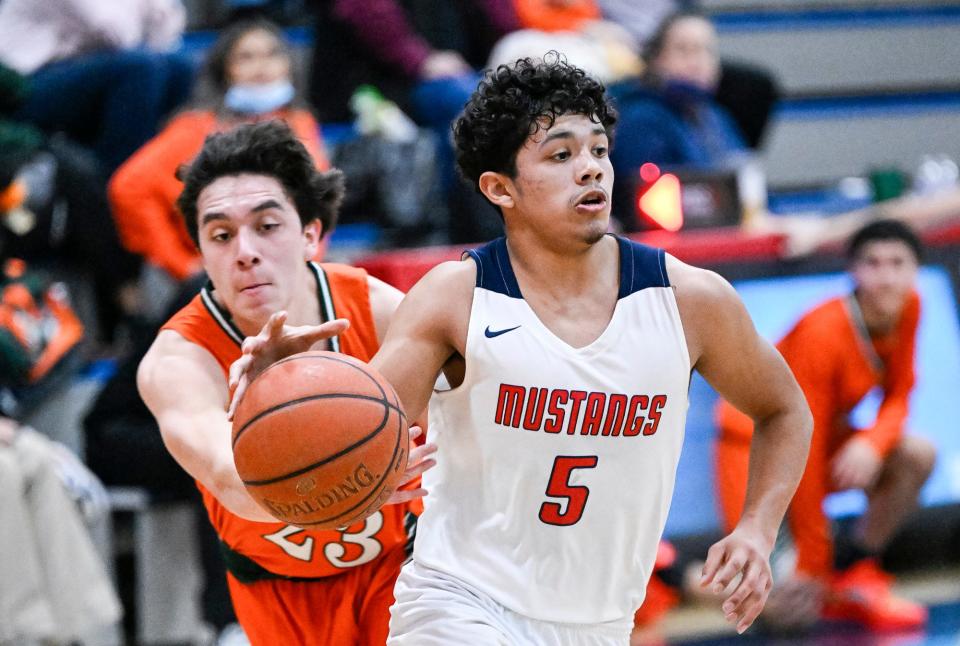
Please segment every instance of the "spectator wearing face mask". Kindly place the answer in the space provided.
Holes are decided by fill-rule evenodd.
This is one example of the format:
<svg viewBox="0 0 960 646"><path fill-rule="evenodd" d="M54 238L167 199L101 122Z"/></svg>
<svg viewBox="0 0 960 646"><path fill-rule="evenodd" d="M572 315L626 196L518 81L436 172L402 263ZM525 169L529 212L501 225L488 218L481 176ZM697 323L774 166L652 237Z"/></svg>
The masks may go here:
<svg viewBox="0 0 960 646"><path fill-rule="evenodd" d="M201 271L199 254L175 206L183 184L174 176L178 167L192 159L200 150L206 136L214 132L227 130L239 124L279 118L287 122L312 154L319 168L328 167L317 123L293 82L291 52L279 29L268 21L259 19L238 23L224 31L209 53L203 74L198 83L192 107L176 116L166 127L119 168L110 180L109 193L112 208L124 246L180 281Z"/></svg>
<svg viewBox="0 0 960 646"><path fill-rule="evenodd" d="M49 134L61 132L93 151L106 172L113 172L126 158L156 133L159 122L187 98L195 71L188 57L177 53L187 15L181 0L126 0L117 3L100 0L4 0L0 5L0 61L29 79L29 87L12 118L32 124Z"/></svg>
<svg viewBox="0 0 960 646"><path fill-rule="evenodd" d="M742 135L729 113L715 101L715 93L720 73L716 33L711 23L702 16L691 12L679 12L666 19L648 44L644 53L646 72L644 77L611 86L610 90L616 99L621 121L617 145L611 156L618 173L634 171L646 161L660 165L709 167L719 165L748 148Z"/></svg>

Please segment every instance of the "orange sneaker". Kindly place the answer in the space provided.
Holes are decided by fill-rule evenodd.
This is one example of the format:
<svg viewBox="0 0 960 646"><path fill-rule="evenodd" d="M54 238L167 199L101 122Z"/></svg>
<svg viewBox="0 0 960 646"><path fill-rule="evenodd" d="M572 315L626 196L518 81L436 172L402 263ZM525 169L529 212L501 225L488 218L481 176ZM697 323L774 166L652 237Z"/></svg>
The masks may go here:
<svg viewBox="0 0 960 646"><path fill-rule="evenodd" d="M911 629L925 625L928 617L927 609L921 605L893 595L891 589L892 577L882 571L873 559L866 559L858 562L836 575L830 587L824 607L823 614L825 619L853 621L864 625L875 631L887 631Z"/></svg>

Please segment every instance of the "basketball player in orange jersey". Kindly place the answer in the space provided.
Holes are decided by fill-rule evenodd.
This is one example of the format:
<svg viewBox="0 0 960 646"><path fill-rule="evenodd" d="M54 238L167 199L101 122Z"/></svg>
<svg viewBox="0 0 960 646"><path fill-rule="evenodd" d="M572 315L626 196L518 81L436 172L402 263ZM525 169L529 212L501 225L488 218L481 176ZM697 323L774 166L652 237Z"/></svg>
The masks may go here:
<svg viewBox="0 0 960 646"><path fill-rule="evenodd" d="M327 338L322 347L366 360L378 349L402 295L396 290L352 267L310 262L323 235L333 228L344 185L340 172L320 173L302 144L283 123L270 121L210 137L183 177L185 185L178 205L200 250L210 284L164 326L138 369L140 394L156 418L168 450L197 481L212 522L221 539L228 570L229 587L238 619L253 645L384 645L393 587L402 562L406 559L422 488L400 491L378 512L340 531L310 531L276 522L249 497L235 469L231 448L231 427L226 414L228 400L227 367L240 356L242 339L262 328L273 311L284 309L291 323L318 325ZM430 445L412 450L405 479L417 483L420 472L432 465Z"/></svg>
<svg viewBox="0 0 960 646"><path fill-rule="evenodd" d="M626 645L654 563L670 503L683 434L691 369L695 369L757 422L747 502L738 526L711 548L703 573L703 585L723 590L740 576L721 606L727 619L743 632L764 606L771 582L769 557L780 522L800 477L809 442L811 420L801 391L778 353L759 337L733 288L717 275L685 264L659 250L607 234L613 176L608 151L615 117L601 85L555 55L542 62L526 60L496 69L483 80L454 128L461 173L502 213L507 236L433 269L407 294L372 365L392 382L408 414L420 414L430 401L430 439L438 445L437 467L423 474L427 497L412 561L405 566L397 582L388 643L397 646L469 645ZM270 325L245 343L245 356L230 369L239 399L249 378L290 350L306 347L325 331L306 327ZM434 394L434 385L442 371L451 389Z"/></svg>
<svg viewBox="0 0 960 646"><path fill-rule="evenodd" d="M822 611L826 616L857 621L875 629L915 628L925 622L927 613L923 607L892 595L887 577L874 560L915 505L920 490L933 468L936 450L927 439L905 433L909 397L914 384L914 360L920 301L914 286L922 247L915 234L901 222L881 219L863 227L850 238L847 251L855 289L848 295L831 299L805 314L777 345L806 394L814 419L814 432L806 468L788 514L788 527L797 552L796 572L777 582L768 617L773 624L807 625L817 620ZM725 524L733 528L740 512L747 487L746 470L754 424L725 401L718 406L717 483ZM835 546L822 501L832 491L859 489L866 491L870 505L851 536L840 536ZM877 387L883 392L874 423L856 433L848 417L860 401Z"/></svg>

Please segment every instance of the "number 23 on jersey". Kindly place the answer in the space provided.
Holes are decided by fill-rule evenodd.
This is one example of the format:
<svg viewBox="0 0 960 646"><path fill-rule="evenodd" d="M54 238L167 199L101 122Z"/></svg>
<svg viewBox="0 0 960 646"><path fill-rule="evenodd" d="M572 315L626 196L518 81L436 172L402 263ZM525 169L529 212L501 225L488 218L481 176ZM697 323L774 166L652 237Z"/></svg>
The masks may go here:
<svg viewBox="0 0 960 646"><path fill-rule="evenodd" d="M382 512L378 511L364 520L364 525L356 532L341 532L339 541L328 542L322 546L322 557L336 568L351 568L370 562L382 552L383 546L375 537L383 526L384 518ZM314 557L317 542L313 536L299 537L306 531L299 527L289 525L276 532L264 536L264 538L277 546L290 556L301 561L310 562Z"/></svg>

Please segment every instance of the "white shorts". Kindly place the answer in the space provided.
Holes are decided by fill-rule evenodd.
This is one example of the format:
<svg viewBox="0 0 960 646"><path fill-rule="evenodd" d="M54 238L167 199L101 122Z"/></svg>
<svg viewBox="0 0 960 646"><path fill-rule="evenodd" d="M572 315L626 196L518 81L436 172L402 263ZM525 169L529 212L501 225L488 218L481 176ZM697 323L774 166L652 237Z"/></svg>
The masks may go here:
<svg viewBox="0 0 960 646"><path fill-rule="evenodd" d="M447 646L463 644L484 646L627 646L633 625L632 617L617 621L597 624L571 624L541 621L513 612L457 578L412 561L404 565L395 586L395 602L391 608L390 631L387 646Z"/></svg>

